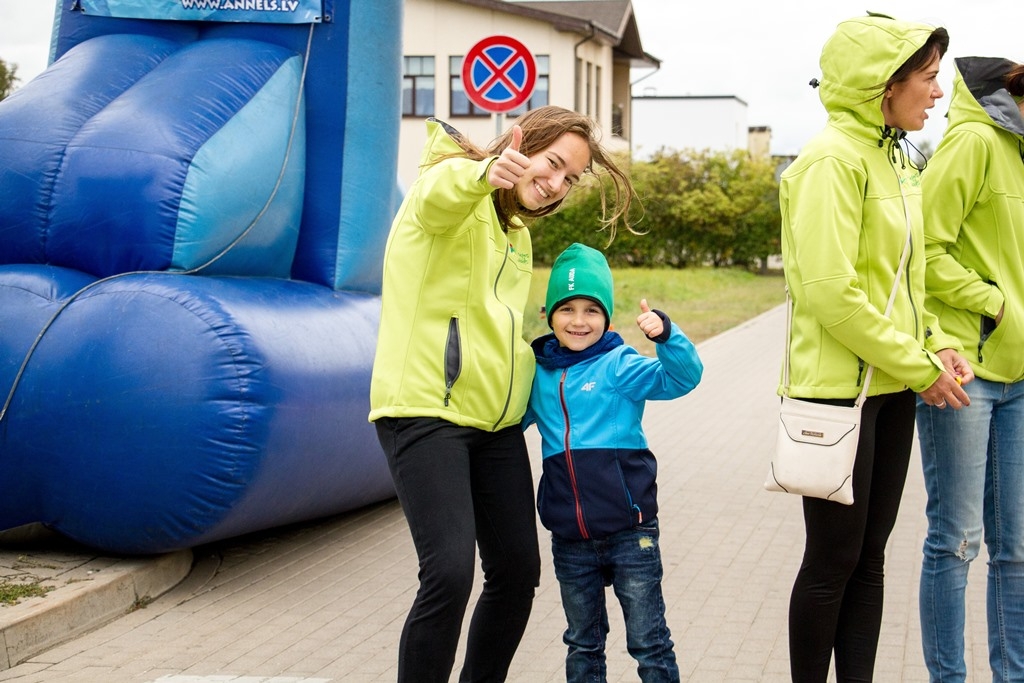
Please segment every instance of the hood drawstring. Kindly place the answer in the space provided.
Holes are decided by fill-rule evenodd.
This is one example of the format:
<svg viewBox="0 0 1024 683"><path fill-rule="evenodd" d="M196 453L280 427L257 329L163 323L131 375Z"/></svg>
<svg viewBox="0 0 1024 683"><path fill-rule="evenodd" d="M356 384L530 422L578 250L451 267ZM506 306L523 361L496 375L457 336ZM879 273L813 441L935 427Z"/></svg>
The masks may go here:
<svg viewBox="0 0 1024 683"><path fill-rule="evenodd" d="M878 148L884 148L887 138L889 142L888 153L892 164L899 164L901 169L905 170L908 164L918 172L922 172L927 167L927 160L921 152L906 137L906 131L886 125L881 129L881 136L878 142ZM913 148L923 160L922 166L918 166L914 161L907 148ZM900 158L897 159L897 152Z"/></svg>
<svg viewBox="0 0 1024 683"><path fill-rule="evenodd" d="M1018 148L1019 156L1024 164L1024 137L1020 137L1018 140Z"/></svg>
<svg viewBox="0 0 1024 683"><path fill-rule="evenodd" d="M923 172L927 166L928 160L920 150L907 138L905 138L906 145L913 149L922 160L922 165L918 167L911 156L910 159L911 166L919 172ZM909 150L908 155L909 157Z"/></svg>

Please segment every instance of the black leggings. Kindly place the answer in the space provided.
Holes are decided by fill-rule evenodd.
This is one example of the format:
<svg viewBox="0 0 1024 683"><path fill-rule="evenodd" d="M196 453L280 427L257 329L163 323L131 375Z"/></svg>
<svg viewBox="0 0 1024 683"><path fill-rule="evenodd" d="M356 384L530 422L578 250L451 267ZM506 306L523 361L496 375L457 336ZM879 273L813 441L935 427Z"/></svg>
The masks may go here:
<svg viewBox="0 0 1024 683"><path fill-rule="evenodd" d="M485 583L472 617L460 682L502 682L528 622L540 570L533 478L523 432L518 425L493 433L432 418L383 418L375 424L419 558L419 589L404 626L399 647L398 683L447 683L452 670L463 620L473 585L477 544Z"/></svg>
<svg viewBox="0 0 1024 683"><path fill-rule="evenodd" d="M862 408L862 424L853 476L854 505L848 506L815 498L803 497L806 538L804 557L792 591L789 614L789 637L792 680L797 683L824 683L834 650L838 683L865 682L872 680L883 607L885 547L897 517L913 443L916 396L910 390L868 398Z"/></svg>

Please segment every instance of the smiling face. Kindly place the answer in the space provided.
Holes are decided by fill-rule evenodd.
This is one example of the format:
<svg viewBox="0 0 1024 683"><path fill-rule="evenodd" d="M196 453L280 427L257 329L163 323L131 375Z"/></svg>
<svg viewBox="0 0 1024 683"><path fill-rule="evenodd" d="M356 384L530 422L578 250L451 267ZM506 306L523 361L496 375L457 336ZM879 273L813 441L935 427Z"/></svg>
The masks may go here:
<svg viewBox="0 0 1024 683"><path fill-rule="evenodd" d="M914 72L905 80L893 83L886 91L881 105L886 125L908 131L922 130L928 117L926 110L934 107L936 101L943 96L943 92L937 81L940 57L937 52L931 61L922 69Z"/></svg>
<svg viewBox="0 0 1024 683"><path fill-rule="evenodd" d="M591 163L590 149L587 140L575 133L564 133L546 148L529 157L530 165L516 184L515 191L520 204L528 210L536 210L560 201L579 180Z"/></svg>
<svg viewBox="0 0 1024 683"><path fill-rule="evenodd" d="M551 328L560 345L574 351L581 351L591 346L602 338L605 332L607 319L602 307L593 300L585 298L574 298L561 303L555 309L551 316Z"/></svg>

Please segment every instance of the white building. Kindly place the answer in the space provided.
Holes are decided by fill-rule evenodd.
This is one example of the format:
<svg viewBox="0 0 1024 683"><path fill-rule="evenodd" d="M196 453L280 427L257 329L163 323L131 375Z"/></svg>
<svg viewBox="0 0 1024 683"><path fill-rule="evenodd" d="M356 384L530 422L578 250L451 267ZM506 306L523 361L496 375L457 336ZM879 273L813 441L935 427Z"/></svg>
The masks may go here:
<svg viewBox="0 0 1024 683"><path fill-rule="evenodd" d="M480 40L497 35L513 37L528 48L537 66L537 81L531 98L519 111L546 104L555 104L590 115L603 128L603 142L608 149L629 149L628 131L637 129L631 122L631 101L630 68L658 68L660 61L644 52L630 0L505 1L499 0L405 0L403 39L403 115L400 134L399 177L406 186L414 180L425 136L424 119L432 116L446 121L472 140L484 147L508 126L518 111L502 115L500 123L495 115L478 109L468 100L460 75L465 54Z"/></svg>
<svg viewBox="0 0 1024 683"><path fill-rule="evenodd" d="M763 126L754 128L747 126L747 102L733 95L711 96L669 96L645 95L633 97L632 151L635 159L647 160L662 147L672 150L719 151L746 150L752 153L763 153L764 137L766 133L770 139L770 130Z"/></svg>

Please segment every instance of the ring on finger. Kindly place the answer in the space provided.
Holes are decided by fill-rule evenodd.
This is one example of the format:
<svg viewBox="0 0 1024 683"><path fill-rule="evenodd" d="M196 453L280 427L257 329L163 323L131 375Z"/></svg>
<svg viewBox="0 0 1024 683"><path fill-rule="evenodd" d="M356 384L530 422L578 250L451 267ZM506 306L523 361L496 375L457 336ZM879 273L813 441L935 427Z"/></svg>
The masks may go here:
<svg viewBox="0 0 1024 683"><path fill-rule="evenodd" d="M936 404L936 407L940 408L944 408L946 405L946 400L944 400L940 403Z"/></svg>

